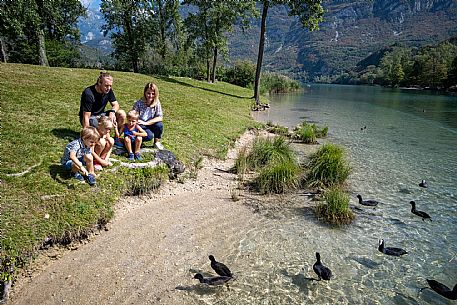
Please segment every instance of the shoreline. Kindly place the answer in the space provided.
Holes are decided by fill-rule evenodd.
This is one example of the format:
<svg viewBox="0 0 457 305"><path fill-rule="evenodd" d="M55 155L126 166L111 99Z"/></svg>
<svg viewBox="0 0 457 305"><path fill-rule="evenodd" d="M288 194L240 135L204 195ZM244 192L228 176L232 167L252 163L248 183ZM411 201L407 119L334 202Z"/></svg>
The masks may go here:
<svg viewBox="0 0 457 305"><path fill-rule="evenodd" d="M265 196L253 194L246 195L249 191L237 190L238 184L236 174L225 172L232 167L238 151L252 141L256 135L257 131L246 131L229 151L225 160L205 159L196 179L188 179L183 183L171 181L162 186L157 193L136 197L124 197L116 203L114 218L106 225L105 231L96 232L86 240L74 242L67 247L55 246L41 252L36 260L26 269L22 271L10 292L9 304L56 304L65 300L65 304L104 304L109 302L122 303L116 292L121 288L127 291L136 291L139 280L142 285L150 287L149 293L161 304L194 303L193 297L182 292L194 288L196 283L192 278L192 272L200 272L208 276L207 255L212 254L223 259L226 255L217 249L223 249L227 241L237 244L242 237L242 232L249 230L251 224L263 216L273 213L281 205L284 195ZM302 194L293 194L297 205L304 205ZM134 304L145 304L141 297L131 297ZM241 200L235 201L232 196L235 189ZM132 274L138 279L132 281Z"/></svg>

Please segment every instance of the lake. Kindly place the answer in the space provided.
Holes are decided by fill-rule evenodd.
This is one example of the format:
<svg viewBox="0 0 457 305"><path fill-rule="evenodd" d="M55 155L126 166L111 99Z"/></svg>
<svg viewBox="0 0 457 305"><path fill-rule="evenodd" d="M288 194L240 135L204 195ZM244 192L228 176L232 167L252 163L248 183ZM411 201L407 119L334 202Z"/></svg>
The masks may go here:
<svg viewBox="0 0 457 305"><path fill-rule="evenodd" d="M328 140L344 147L353 170L349 179L351 204L356 214L356 221L347 227L337 228L322 225L312 213L276 211L276 217L258 217L251 225L252 230L243 233L243 238L227 244L225 263L231 263L238 272L238 279L229 290L200 296L198 301L213 304L454 304L430 290L419 293L419 288L427 286L425 278L438 280L452 289L457 280L457 97L415 90L388 89L377 87L355 86L310 85L305 92L271 96L271 109L253 114L257 120L293 127L304 120L329 127ZM320 252L323 263L332 269L334 277L330 282L309 280L314 274L312 270L316 251ZM399 258L385 255L377 251L378 241L383 238L387 247L403 247L409 253ZM411 213L410 200L416 201L417 209L431 214L432 221L424 221ZM381 202L375 209L358 205L356 194L360 194L366 199L375 199ZM428 189L417 186L423 178L428 182Z"/></svg>

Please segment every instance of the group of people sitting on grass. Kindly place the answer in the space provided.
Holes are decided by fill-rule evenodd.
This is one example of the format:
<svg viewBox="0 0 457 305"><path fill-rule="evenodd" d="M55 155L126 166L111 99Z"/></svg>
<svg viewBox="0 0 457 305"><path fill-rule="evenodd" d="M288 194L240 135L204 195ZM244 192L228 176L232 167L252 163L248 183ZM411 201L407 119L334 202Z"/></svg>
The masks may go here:
<svg viewBox="0 0 457 305"><path fill-rule="evenodd" d="M63 167L71 172L72 177L82 182L86 180L91 185L96 185L95 170L102 170L102 167L113 166L109 160L113 147L117 146L126 150L130 161L141 160L140 148L143 142L154 140L154 146L160 150L164 149L161 140L163 132L163 114L159 98L159 91L156 84L149 82L144 88L143 97L136 101L130 111L126 112L120 108L112 89L113 78L109 73L101 72L95 84L86 88L81 95L79 117L82 128L79 138L69 143L65 148L61 163ZM109 101L111 109L105 110ZM114 139L110 134L114 129Z"/></svg>

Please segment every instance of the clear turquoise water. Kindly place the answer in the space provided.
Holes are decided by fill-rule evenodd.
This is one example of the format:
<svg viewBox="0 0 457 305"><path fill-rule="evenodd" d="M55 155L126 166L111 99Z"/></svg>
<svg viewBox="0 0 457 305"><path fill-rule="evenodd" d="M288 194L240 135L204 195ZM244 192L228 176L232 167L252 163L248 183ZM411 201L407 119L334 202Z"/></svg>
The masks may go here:
<svg viewBox="0 0 457 305"><path fill-rule="evenodd" d="M253 216L250 231L240 233L227 242L224 261L237 273L238 279L229 290L215 290L198 296L198 302L209 304L456 304L430 291L418 292L419 288L427 286L425 278L436 279L452 288L457 282L457 97L432 94L425 92L354 86L319 86L310 86L305 93L271 96L271 110L255 113L257 119L292 127L306 119L329 128L329 141L344 146L353 169L349 182L351 186L351 205L356 208L356 221L348 227L336 229L320 224L310 211L283 210L274 212L274 217ZM335 276L330 282L315 282L306 279L315 276L312 270L316 251L320 252L324 263L331 268ZM410 253L400 258L385 256L376 250L380 237L386 240L386 246L403 247ZM418 209L428 212L433 218L432 222L424 222L410 212L410 200L415 200ZM382 202L376 209L361 207L355 197L358 193L368 199L376 199ZM423 178L429 182L429 189L423 189L417 185Z"/></svg>

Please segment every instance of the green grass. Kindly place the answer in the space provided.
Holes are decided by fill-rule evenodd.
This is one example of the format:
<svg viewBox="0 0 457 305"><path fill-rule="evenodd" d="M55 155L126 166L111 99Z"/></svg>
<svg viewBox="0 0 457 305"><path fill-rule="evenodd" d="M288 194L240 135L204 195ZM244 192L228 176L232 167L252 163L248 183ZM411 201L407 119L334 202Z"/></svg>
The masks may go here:
<svg viewBox="0 0 457 305"><path fill-rule="evenodd" d="M307 144L316 144L317 142L317 138L323 138L327 136L328 132L328 127L321 128L315 124L310 124L305 121L304 121L300 124L294 129L292 137L297 140Z"/></svg>
<svg viewBox="0 0 457 305"><path fill-rule="evenodd" d="M319 148L319 150L310 157L310 161L308 165L309 172L307 176L307 182L310 186L317 187L328 187L334 185L339 185L343 184L349 175L351 170L344 157L344 149L336 144L328 143Z"/></svg>
<svg viewBox="0 0 457 305"><path fill-rule="evenodd" d="M289 189L297 187L299 183L299 177L301 170L294 153L289 144L283 136L278 136L272 139L270 138L256 138L251 150L241 149L235 162L235 172L239 175L240 180L244 180L245 173L248 171L259 171L258 176L254 179L253 184L261 193L282 193Z"/></svg>
<svg viewBox="0 0 457 305"><path fill-rule="evenodd" d="M247 155L245 151L239 154L235 164L236 170L238 174L243 170L257 170L265 166L272 160L276 159L289 160L293 160L295 157L293 152L289 145L284 137L279 136L272 139L259 138L255 139L252 149ZM239 167L239 164L244 165Z"/></svg>
<svg viewBox="0 0 457 305"><path fill-rule="evenodd" d="M335 225L350 224L355 217L353 213L349 207L349 197L347 194L337 187L331 187L325 191L324 195L325 203L321 203L315 208L315 212L318 217L322 219L326 222Z"/></svg>
<svg viewBox="0 0 457 305"><path fill-rule="evenodd" d="M0 258L19 256L34 252L47 237L57 240L78 236L100 223L106 223L113 215L113 206L122 194L140 189L154 188L154 183L148 186L138 177L144 174L137 174L137 181L132 182L127 179L133 172L127 174L123 169L113 172L104 170L99 176L95 187L73 182L62 169L59 162L66 144L77 136L80 130L78 115L80 96L84 88L95 83L99 70L55 68L13 64L0 64L1 145L0 186L2 192L0 210ZM142 96L144 84L152 80L158 84L164 115L165 129L163 139L165 147L175 153L187 165L201 155L211 155L219 158L223 157L239 135L247 129L257 125L251 118L249 113L252 91L225 83L209 84L185 78L159 78L138 74L110 71L114 77L114 91L122 109L129 109L135 100ZM35 165L27 174L15 177L6 175L25 171Z"/></svg>
<svg viewBox="0 0 457 305"><path fill-rule="evenodd" d="M278 193L283 193L288 190L296 188L299 184L299 177L301 170L299 166L295 160L291 159L277 159L273 160L263 168L261 170L259 174L256 178L254 182L260 192L264 194L273 193L280 194Z"/></svg>

